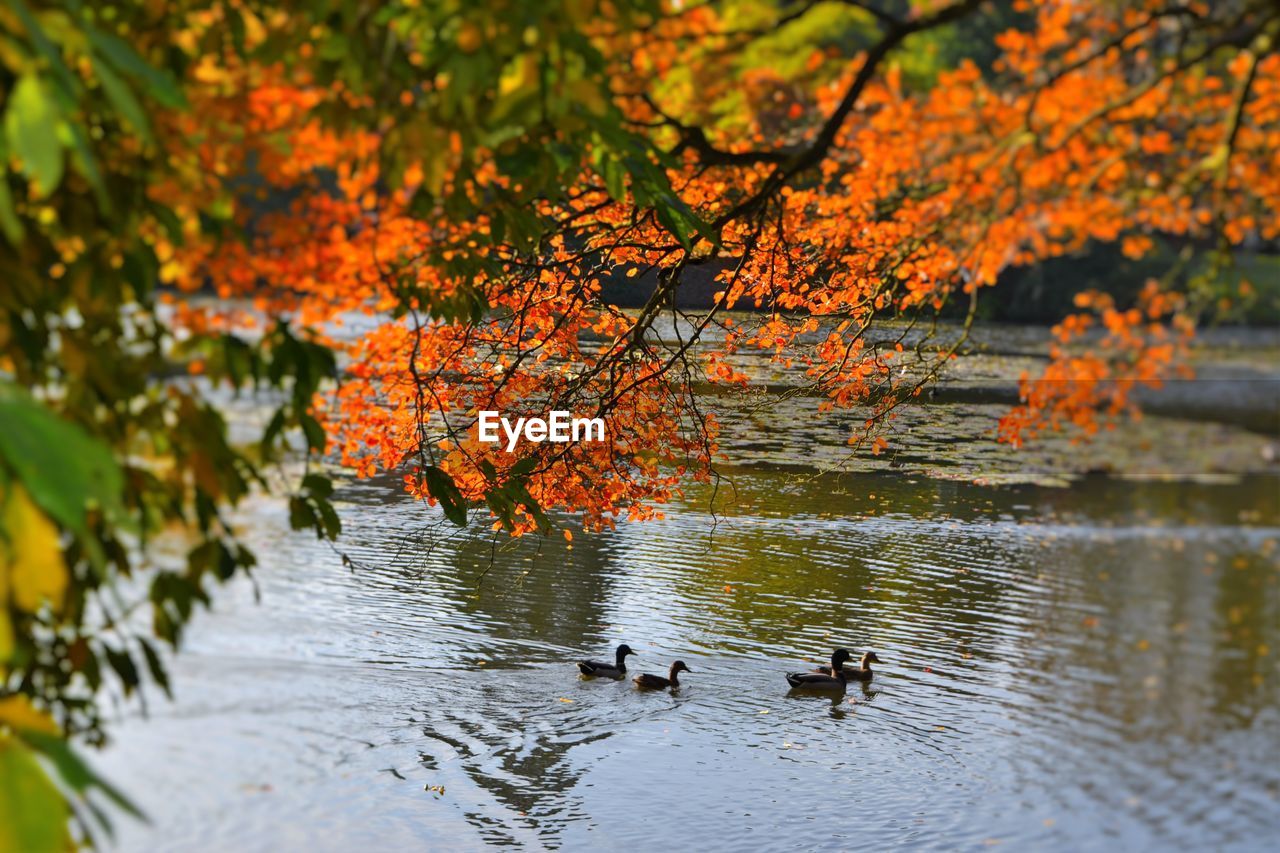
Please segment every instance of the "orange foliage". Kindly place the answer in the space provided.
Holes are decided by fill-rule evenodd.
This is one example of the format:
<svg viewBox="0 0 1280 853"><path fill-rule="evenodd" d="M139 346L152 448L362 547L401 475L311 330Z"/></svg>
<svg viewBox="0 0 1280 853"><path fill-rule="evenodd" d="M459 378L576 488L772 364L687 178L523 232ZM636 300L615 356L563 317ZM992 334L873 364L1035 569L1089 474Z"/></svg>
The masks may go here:
<svg viewBox="0 0 1280 853"><path fill-rule="evenodd" d="M631 31L602 19L585 27L610 59L615 105L672 156L671 186L718 238L690 234L687 246L632 193L613 197L602 164L586 157L563 197L534 201L529 212L558 228L533 251L498 238L484 199L517 188L493 165L454 185L458 140L442 136L397 175L381 172L384 146L405 144L389 126L336 130L323 120L324 107L353 97L339 87L314 84L304 68L260 67L228 55L199 62L189 83L195 108L166 131L174 150L194 155L183 181L154 191L189 221L223 201L256 236L246 245L192 238L179 247L158 229L153 236L166 281L188 290L210 281L221 295L251 298L258 310L314 327L344 353L345 378L333 396L316 402L343 462L362 476L400 470L410 493L425 497L424 468L437 465L474 502L505 478L518 457L477 441L474 422L481 408L519 417L558 408L607 419L606 442L520 448L536 457L528 489L541 506L581 510L588 527L651 514L691 476L705 478L717 453L715 419L700 409L694 383L742 386L733 354L748 347L806 371L827 407L863 407L869 432L938 375L959 344L951 340L932 347L877 343L866 332L878 319L928 317L957 301L972 308L1005 269L1081 250L1090 240L1119 241L1131 257L1148 252L1155 234L1228 241L1280 237L1280 55L1267 51L1270 18L1248 32L1213 28L1210 3L1085 3L1055 0L1035 5L1035 26L998 37L1002 55L989 75L967 61L916 91L873 49L851 59L816 47L798 78L733 65L741 28L704 3ZM1048 426L1097 430L1101 418L1131 409L1131 389L1176 374L1191 332L1185 301L1151 281L1131 309L1094 294L1057 327L1052 361L1042 377L1023 379L1024 402L1000 423L1001 436L1016 444ZM717 305L654 338L655 322L671 312L662 295L688 267L717 263ZM643 313L620 312L599 298L605 279L639 270L673 280ZM478 213L467 220L413 201L425 182L463 191ZM1187 54L1170 53L1167 36L1197 16L1211 23ZM355 338L333 335L333 324L364 315L375 321ZM268 191L288 204L263 212L242 200ZM181 319L192 326L218 321L186 307ZM480 320L447 309L475 298ZM948 7L932 2L911 13L920 22ZM264 185L228 180L252 166ZM743 321L724 315L734 308L765 312Z"/></svg>

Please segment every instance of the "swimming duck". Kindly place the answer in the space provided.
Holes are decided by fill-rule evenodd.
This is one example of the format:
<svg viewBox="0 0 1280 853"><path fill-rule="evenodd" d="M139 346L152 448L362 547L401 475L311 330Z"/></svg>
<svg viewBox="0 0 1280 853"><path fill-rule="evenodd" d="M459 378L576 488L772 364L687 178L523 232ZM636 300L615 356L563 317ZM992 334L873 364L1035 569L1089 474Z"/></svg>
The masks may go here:
<svg viewBox="0 0 1280 853"><path fill-rule="evenodd" d="M847 682L846 671L842 665L852 657L846 649L836 649L832 657L831 671L825 672L820 671L792 673L786 674L786 679L792 688L811 690L835 691L843 692L846 688Z"/></svg>
<svg viewBox="0 0 1280 853"><path fill-rule="evenodd" d="M842 669L847 680L867 682L874 678L870 663L882 663L873 651L864 653L861 659L860 667L856 668L850 667ZM813 672L828 675L834 675L832 667L819 667Z"/></svg>
<svg viewBox="0 0 1280 853"><path fill-rule="evenodd" d="M577 666L583 675L595 677L622 678L626 673L625 658L636 653L626 644L617 646L615 662L611 663L590 660L578 662Z"/></svg>
<svg viewBox="0 0 1280 853"><path fill-rule="evenodd" d="M679 688L678 672L692 672L683 661L676 660L670 668L668 677L664 678L646 673L635 676L633 680L638 687L645 689Z"/></svg>

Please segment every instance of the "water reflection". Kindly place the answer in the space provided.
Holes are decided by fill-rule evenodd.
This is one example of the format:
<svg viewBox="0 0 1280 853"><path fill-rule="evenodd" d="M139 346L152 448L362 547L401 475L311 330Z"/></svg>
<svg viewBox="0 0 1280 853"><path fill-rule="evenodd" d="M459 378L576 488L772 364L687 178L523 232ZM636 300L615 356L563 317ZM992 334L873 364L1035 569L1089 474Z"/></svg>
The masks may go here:
<svg viewBox="0 0 1280 853"><path fill-rule="evenodd" d="M1278 705L1280 487L1273 478L1225 486L1087 480L1069 489L1000 488L872 475L821 478L743 470L716 506L695 492L663 522L622 526L616 533L507 543L472 534L443 540L434 520L382 482L355 483L344 492L354 571L307 539L290 535L282 512L256 515L252 533L271 562L260 574L265 605L233 593L197 629L178 667L179 702L148 724L127 724L105 767L151 808L156 834L130 827L128 843L265 848L306 837L324 847L353 846L388 824L410 845L566 847L838 848L908 844L951 848L1000 839L1022 847L1255 846L1280 831L1280 716ZM875 680L835 698L789 695L783 673L823 663L837 645L882 656ZM641 654L635 671L663 672L678 657L694 670L678 691L639 691L628 681L578 680L573 662L626 641ZM203 785L173 785L174 762L205 761ZM244 793L245 777L272 790ZM831 802L851 819L830 820Z"/></svg>

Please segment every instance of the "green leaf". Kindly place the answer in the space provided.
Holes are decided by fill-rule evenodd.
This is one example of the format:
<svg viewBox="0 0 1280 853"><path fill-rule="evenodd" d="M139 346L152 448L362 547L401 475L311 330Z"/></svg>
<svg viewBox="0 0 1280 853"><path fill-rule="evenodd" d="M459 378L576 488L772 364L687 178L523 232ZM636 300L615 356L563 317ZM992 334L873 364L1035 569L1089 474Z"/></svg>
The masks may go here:
<svg viewBox="0 0 1280 853"><path fill-rule="evenodd" d="M290 526L292 530L303 530L315 527L317 523L315 514L309 502L300 497L294 496L289 501Z"/></svg>
<svg viewBox="0 0 1280 853"><path fill-rule="evenodd" d="M532 496L522 479L513 479L507 483L503 489L511 498L515 502L520 504L533 518L539 532L545 535L553 529L553 525L538 502Z"/></svg>
<svg viewBox="0 0 1280 853"><path fill-rule="evenodd" d="M307 413L301 413L298 418L310 449L323 453L326 446L326 437L324 429L316 419Z"/></svg>
<svg viewBox="0 0 1280 853"><path fill-rule="evenodd" d="M654 198L654 210L660 222L680 243L687 250L692 248L692 234L698 234L714 244L718 242L716 236L708 224L703 221L682 199L670 192L661 192Z"/></svg>
<svg viewBox="0 0 1280 853"><path fill-rule="evenodd" d="M124 649L118 650L104 644L103 648L109 664L120 679L123 686L125 695L129 696L141 683L140 676L132 656Z"/></svg>
<svg viewBox="0 0 1280 853"><path fill-rule="evenodd" d="M24 237L24 229L14 207L6 172L0 164L0 229L12 245L17 246ZM0 150L0 157L4 152Z"/></svg>
<svg viewBox="0 0 1280 853"><path fill-rule="evenodd" d="M21 22L36 50L49 65L66 98L70 101L76 101L82 90L78 80L63 61L60 49L51 42L36 18L22 0L8 0L10 6Z"/></svg>
<svg viewBox="0 0 1280 853"><path fill-rule="evenodd" d="M105 214L111 215L114 209L101 171L93 155L83 128L80 124L75 122L64 125L64 129L68 131L72 160L80 172L89 182L94 191L99 206Z"/></svg>
<svg viewBox="0 0 1280 853"><path fill-rule="evenodd" d="M171 241L178 246L184 246L185 240L181 221L170 208L157 203L150 206L150 211L165 229Z"/></svg>
<svg viewBox="0 0 1280 853"><path fill-rule="evenodd" d="M39 403L16 390L16 386L0 384L0 456L0 460L21 479L33 499L53 518L87 542L93 540L88 527L88 507L95 503L108 518L120 522L125 518L122 504L123 476L108 447L80 427L61 419Z"/></svg>
<svg viewBox="0 0 1280 853"><path fill-rule="evenodd" d="M538 461L537 457L532 456L523 458L516 462L509 470L509 475L513 478L523 478L532 472L537 465Z"/></svg>
<svg viewBox="0 0 1280 853"><path fill-rule="evenodd" d="M24 732L22 738L52 762L62 780L76 793L83 793L91 789L100 790L119 807L136 818L146 821L146 817L123 793L94 773L74 751L68 743L59 736L34 732Z"/></svg>
<svg viewBox="0 0 1280 853"><path fill-rule="evenodd" d="M302 486L308 490L312 495L321 498L328 498L333 492L333 483L329 478L317 473L310 473L305 475L302 481Z"/></svg>
<svg viewBox="0 0 1280 853"><path fill-rule="evenodd" d="M114 36L87 26L84 31L95 51L106 59L120 72L134 78L144 85L149 96L164 105L176 109L183 109L187 107L185 96L172 74L154 67L137 54L128 43Z"/></svg>
<svg viewBox="0 0 1280 853"><path fill-rule="evenodd" d="M267 458L273 457L275 452L274 444L285 428L287 415L286 408L282 406L276 410L264 431L259 444L261 454Z"/></svg>
<svg viewBox="0 0 1280 853"><path fill-rule="evenodd" d="M461 492L448 474L436 466L429 466L423 471L429 494L439 502L446 516L451 522L460 527L465 527L467 520L467 504Z"/></svg>
<svg viewBox="0 0 1280 853"><path fill-rule="evenodd" d="M610 157L605 159L602 168L608 194L616 201L623 202L626 198L626 171L616 159Z"/></svg>
<svg viewBox="0 0 1280 853"><path fill-rule="evenodd" d="M329 500L317 497L314 502L324 536L331 540L336 540L341 533L341 521Z"/></svg>
<svg viewBox="0 0 1280 853"><path fill-rule="evenodd" d="M144 639L139 638L139 642L143 650L149 672L152 678L161 688L169 699L173 698L171 687L163 662L154 647Z"/></svg>
<svg viewBox="0 0 1280 853"><path fill-rule="evenodd" d="M51 851L68 849L70 845L67 830L69 810L64 798L25 743L9 735L0 735L0 850L25 851Z"/></svg>
<svg viewBox="0 0 1280 853"><path fill-rule="evenodd" d="M509 532L514 529L514 502L501 490L491 490L485 494L485 500L492 513L497 517L503 528Z"/></svg>
<svg viewBox="0 0 1280 853"><path fill-rule="evenodd" d="M143 108L128 85L115 74L105 62L93 60L93 68L108 99L126 122L131 125L143 140L149 144L153 142L150 125Z"/></svg>
<svg viewBox="0 0 1280 853"><path fill-rule="evenodd" d="M63 173L64 161L61 143L58 136L59 116L57 106L35 74L26 74L18 81L9 97L4 119L6 140L11 153L21 161L23 170L34 181L37 197L48 196L59 185Z"/></svg>

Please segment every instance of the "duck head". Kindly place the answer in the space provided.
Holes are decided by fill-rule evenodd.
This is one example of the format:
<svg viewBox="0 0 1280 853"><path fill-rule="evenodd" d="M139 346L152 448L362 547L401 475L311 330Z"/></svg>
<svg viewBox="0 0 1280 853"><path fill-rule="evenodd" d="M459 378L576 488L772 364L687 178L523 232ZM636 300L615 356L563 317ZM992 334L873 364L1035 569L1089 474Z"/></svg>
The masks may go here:
<svg viewBox="0 0 1280 853"><path fill-rule="evenodd" d="M869 665L872 663L881 663L881 661L874 652L868 651L862 656L861 665L863 669L869 669Z"/></svg>
<svg viewBox="0 0 1280 853"><path fill-rule="evenodd" d="M692 672L683 661L676 660L671 667L671 674L674 675L680 672L692 673Z"/></svg>
<svg viewBox="0 0 1280 853"><path fill-rule="evenodd" d="M619 666L622 664L627 656L635 655L636 653L626 644L622 644L617 647L616 654L616 660Z"/></svg>
<svg viewBox="0 0 1280 853"><path fill-rule="evenodd" d="M846 649L840 648L835 650L832 656L832 666L833 670L838 670L842 669L845 662L851 659L851 653Z"/></svg>

